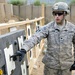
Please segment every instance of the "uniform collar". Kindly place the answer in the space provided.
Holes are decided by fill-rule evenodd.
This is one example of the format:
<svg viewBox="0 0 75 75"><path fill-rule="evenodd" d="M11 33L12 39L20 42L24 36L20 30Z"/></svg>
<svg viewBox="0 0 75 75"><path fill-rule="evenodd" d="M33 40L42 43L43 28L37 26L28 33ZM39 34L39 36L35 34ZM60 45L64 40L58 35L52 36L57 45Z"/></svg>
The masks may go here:
<svg viewBox="0 0 75 75"><path fill-rule="evenodd" d="M67 31L69 29L68 26L68 21L65 21L64 25L62 29L63 30ZM60 31L59 27L56 25L56 22L54 22L54 29L56 29Z"/></svg>

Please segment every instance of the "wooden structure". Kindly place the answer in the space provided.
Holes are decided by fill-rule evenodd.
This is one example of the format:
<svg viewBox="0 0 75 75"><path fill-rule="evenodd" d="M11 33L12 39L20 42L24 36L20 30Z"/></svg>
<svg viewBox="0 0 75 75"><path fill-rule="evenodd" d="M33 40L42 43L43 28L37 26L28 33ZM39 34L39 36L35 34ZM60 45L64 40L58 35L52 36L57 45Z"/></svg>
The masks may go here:
<svg viewBox="0 0 75 75"><path fill-rule="evenodd" d="M40 27L41 26L45 25L44 24L44 17L39 17L41 18L36 18L32 20L27 19L26 21L22 21L16 22L12 21L8 23L4 23L0 24L0 34L2 35L10 32L13 31L21 29L25 29L26 37L26 39L29 39L31 35L32 36L36 31L36 27L39 22ZM27 54L29 67L29 72L31 75L31 72L36 61L44 46L43 39L40 43L30 50Z"/></svg>

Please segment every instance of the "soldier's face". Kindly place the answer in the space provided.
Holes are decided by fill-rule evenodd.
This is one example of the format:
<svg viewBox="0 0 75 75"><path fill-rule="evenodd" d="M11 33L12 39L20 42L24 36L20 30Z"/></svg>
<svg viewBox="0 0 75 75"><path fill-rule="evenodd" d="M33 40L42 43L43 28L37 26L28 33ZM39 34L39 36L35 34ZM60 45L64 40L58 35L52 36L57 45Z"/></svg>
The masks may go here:
<svg viewBox="0 0 75 75"><path fill-rule="evenodd" d="M57 24L62 24L62 23L64 19L64 12L62 11L56 11L52 13L54 14L53 15Z"/></svg>

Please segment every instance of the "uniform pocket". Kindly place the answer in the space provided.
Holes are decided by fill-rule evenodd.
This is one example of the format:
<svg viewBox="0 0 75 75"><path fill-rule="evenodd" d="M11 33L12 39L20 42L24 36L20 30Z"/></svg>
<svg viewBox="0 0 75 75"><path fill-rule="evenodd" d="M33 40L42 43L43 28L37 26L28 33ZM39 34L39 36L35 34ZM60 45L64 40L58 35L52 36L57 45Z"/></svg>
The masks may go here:
<svg viewBox="0 0 75 75"><path fill-rule="evenodd" d="M49 37L52 42L56 41L55 40L55 34L56 34L54 30L52 30L51 32L50 30Z"/></svg>
<svg viewBox="0 0 75 75"><path fill-rule="evenodd" d="M72 43L73 35L74 37L74 32L72 31L68 31L68 36L67 36L69 44L71 41Z"/></svg>

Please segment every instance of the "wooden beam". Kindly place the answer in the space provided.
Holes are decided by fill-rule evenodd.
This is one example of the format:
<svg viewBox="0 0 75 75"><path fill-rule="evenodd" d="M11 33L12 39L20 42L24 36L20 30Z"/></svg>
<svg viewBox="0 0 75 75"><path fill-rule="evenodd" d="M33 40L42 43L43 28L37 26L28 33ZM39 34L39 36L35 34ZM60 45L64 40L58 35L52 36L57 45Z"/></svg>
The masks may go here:
<svg viewBox="0 0 75 75"><path fill-rule="evenodd" d="M44 18L45 17L40 17L40 18L32 20L26 21L22 21L11 23L4 23L0 24L0 30L12 27L16 27L21 25L30 24L30 23L38 21Z"/></svg>

